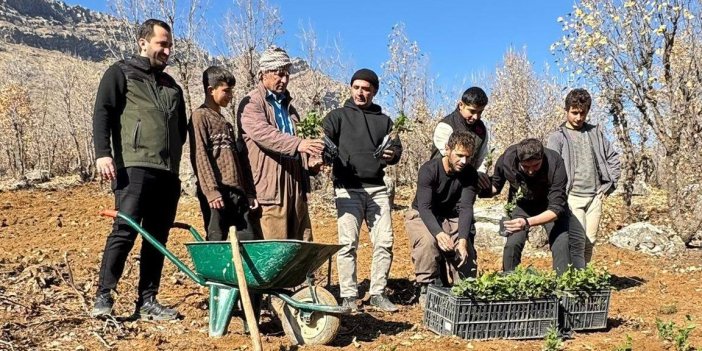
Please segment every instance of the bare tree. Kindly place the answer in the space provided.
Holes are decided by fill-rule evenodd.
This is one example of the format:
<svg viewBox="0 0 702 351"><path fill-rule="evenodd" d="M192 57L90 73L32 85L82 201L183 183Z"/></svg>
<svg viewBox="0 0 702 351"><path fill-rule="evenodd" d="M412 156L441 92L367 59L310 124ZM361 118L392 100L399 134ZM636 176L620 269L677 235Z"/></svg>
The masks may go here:
<svg viewBox="0 0 702 351"><path fill-rule="evenodd" d="M588 76L613 108L612 122L620 132L617 136L625 151L625 157L635 158L636 162L627 161L627 174L636 174L642 155L635 155L633 143L638 139L626 136L637 128L629 127L639 121L648 126L663 151L660 157L665 173L660 175L668 191L671 216L677 220L671 223L687 243L697 231L702 230L702 213L692 210L698 207L702 193L702 186L691 186L687 184L699 184L698 171L702 165L699 149L702 145L702 72L702 67L698 59L702 53L702 23L699 19L702 9L697 1L677 0L669 1L653 0L649 1L581 0L575 5L572 14L561 20L565 34L561 40L553 45L553 49L562 53L564 67L575 74ZM631 176L624 184L631 181Z"/></svg>
<svg viewBox="0 0 702 351"><path fill-rule="evenodd" d="M0 125L2 125L2 129L11 131L11 137L4 140L3 144L11 146L6 151L11 162L10 165L15 174L22 175L27 171L30 164L27 154L27 144L30 130L32 127L31 118L32 114L29 96L29 91L18 85L9 85L0 90Z"/></svg>
<svg viewBox="0 0 702 351"><path fill-rule="evenodd" d="M490 91L489 104L484 115L491 117L489 121L492 128L492 135L494 146L498 153L510 145L528 137L534 137L542 140L563 121L563 112L561 94L563 88L556 82L555 78L546 73L539 75L535 72L533 66L528 60L526 49L519 51L509 48L505 54L502 63L497 69L490 83Z"/></svg>
<svg viewBox="0 0 702 351"><path fill-rule="evenodd" d="M96 63L58 53L16 45L12 45L12 55L3 56L0 62L0 75L5 78L0 86L0 90L13 87L22 87L15 92L6 91L5 97L11 97L10 111L19 112L17 108L26 105L25 112L12 114L16 128L12 128L11 120L6 118L0 130L0 142L2 146L0 158L0 170L12 169L13 174L21 175L23 171L37 170L53 175L63 175L77 172L85 179L91 178L94 155L92 140L92 114L95 92L101 75L104 71L105 64ZM24 167L18 167L15 160L23 159ZM22 136L20 145L15 141L17 132ZM13 116L24 116L20 121Z"/></svg>
<svg viewBox="0 0 702 351"><path fill-rule="evenodd" d="M311 24L303 25L301 23L299 37L303 55L301 60L295 60L295 68L291 82L291 89L295 94L296 106L299 111L303 111L303 116L311 112L323 116L330 110L339 106L345 96L349 96L348 85L343 83L348 79L348 65L342 57L342 52L337 40L321 44L316 32Z"/></svg>
<svg viewBox="0 0 702 351"><path fill-rule="evenodd" d="M433 82L428 73L428 57L421 50L418 43L409 39L403 23L397 23L392 29L388 37L388 60L382 64L383 72L381 81L382 85L381 93L388 97L391 105L389 109L390 114L396 114L395 123L397 128L402 129L404 149L402 159L398 165L389 167L387 171L393 183L406 184L413 184L416 180L418 169L429 158L431 150L431 140L435 124L433 108L434 90Z"/></svg>
<svg viewBox="0 0 702 351"><path fill-rule="evenodd" d="M257 81L258 61L259 54L283 34L282 21L278 8L269 4L266 0L234 0L235 9L227 13L225 20L226 45L229 51L229 56L233 59L231 63L241 75L236 75L246 77L244 82L238 86L246 92L253 89Z"/></svg>
<svg viewBox="0 0 702 351"><path fill-rule="evenodd" d="M405 115L414 102L417 94L422 92L423 88L421 86L424 81L422 76L426 71L428 60L426 56L422 53L417 42L409 39L406 33L404 23L399 23L393 26L391 33L388 36L388 45L389 59L382 65L383 71L382 80L385 87L384 89L390 97L393 105L394 112L400 115Z"/></svg>
<svg viewBox="0 0 702 351"><path fill-rule="evenodd" d="M96 81L100 78L94 70L90 70L82 60L66 61L62 66L62 74L52 80L56 86L51 88L52 91L57 91L60 101L56 102L59 107L58 114L63 115L65 123L59 127L64 134L69 136L74 149L74 156L77 160L76 170L83 181L91 180L94 175L94 149L92 143L92 116L93 100L84 98L94 93L94 87L84 84L85 80Z"/></svg>

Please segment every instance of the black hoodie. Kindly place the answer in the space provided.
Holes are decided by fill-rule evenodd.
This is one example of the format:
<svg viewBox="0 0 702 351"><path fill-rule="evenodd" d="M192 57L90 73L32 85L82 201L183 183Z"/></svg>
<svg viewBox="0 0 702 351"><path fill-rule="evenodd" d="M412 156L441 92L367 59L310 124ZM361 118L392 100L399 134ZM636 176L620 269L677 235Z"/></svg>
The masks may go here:
<svg viewBox="0 0 702 351"><path fill-rule="evenodd" d="M336 187L353 188L361 188L365 185L370 186L383 185L384 168L388 165L396 164L401 157L402 146L398 137L393 140L390 149L394 151L393 159L387 161L374 157L374 152L381 144L386 135L390 134L393 124L392 120L387 115L383 114L380 106L373 104L363 110L350 99L345 102L343 107L333 110L324 118L323 127L325 133L339 148L339 157L334 161L333 170L334 183Z"/></svg>

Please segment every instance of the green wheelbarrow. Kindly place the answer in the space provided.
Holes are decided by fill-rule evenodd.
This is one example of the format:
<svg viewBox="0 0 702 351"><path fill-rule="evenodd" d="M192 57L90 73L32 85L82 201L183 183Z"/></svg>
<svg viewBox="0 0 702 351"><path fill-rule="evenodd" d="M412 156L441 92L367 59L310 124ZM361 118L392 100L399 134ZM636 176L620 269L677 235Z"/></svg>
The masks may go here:
<svg viewBox="0 0 702 351"><path fill-rule="evenodd" d="M246 282L251 293L267 294L277 298L272 304L275 311L280 319L286 334L294 344L326 344L332 341L338 333L340 325L340 315L351 313L349 308L339 306L331 293L322 287L316 286L310 277L312 273L335 254L342 246L307 242L295 240L253 240L240 242L242 259ZM231 244L225 241L216 242L205 241L192 226L181 223L174 223L173 227L188 230L196 240L185 244L192 260L194 271L159 242L129 216L114 210L104 210L99 213L103 216L122 219L140 234L179 269L198 284L209 288L209 336L218 337L226 333L239 296L236 272L233 266ZM306 282L308 286L296 292L292 290Z"/></svg>

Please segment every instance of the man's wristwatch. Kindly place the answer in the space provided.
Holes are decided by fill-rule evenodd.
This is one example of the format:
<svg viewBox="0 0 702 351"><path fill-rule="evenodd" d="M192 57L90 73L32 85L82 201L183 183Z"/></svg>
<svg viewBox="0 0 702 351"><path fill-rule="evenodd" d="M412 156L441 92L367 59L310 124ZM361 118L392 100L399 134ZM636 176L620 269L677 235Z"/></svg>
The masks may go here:
<svg viewBox="0 0 702 351"><path fill-rule="evenodd" d="M527 218L523 218L524 220L524 224L522 228L524 231L528 232L530 228L531 227Z"/></svg>

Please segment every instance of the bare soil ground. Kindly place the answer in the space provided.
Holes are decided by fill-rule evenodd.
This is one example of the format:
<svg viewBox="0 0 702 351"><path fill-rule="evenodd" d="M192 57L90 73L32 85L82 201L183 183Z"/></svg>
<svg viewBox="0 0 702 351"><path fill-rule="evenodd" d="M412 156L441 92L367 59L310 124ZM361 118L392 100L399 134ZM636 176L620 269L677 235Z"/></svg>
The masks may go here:
<svg viewBox="0 0 702 351"><path fill-rule="evenodd" d="M117 296L116 313L121 316L116 322L91 319L88 314L92 306L101 255L111 221L97 216L98 210L112 207L113 198L107 186L95 183L77 187L55 190L30 189L0 193L0 350L95 350L106 349L129 350L251 350L248 337L243 333L241 319L233 318L227 335L221 338L209 338L207 332L207 289L198 286L177 270L173 264L166 263L159 298L164 304L175 306L185 318L171 322L144 322L124 319L133 312L138 271L138 249L132 252ZM653 257L621 250L603 243L597 249L595 263L608 268L615 277L616 290L613 294L607 330L577 334L565 343L566 350L612 350L625 342L627 335L633 337L633 350L658 350L675 349L658 338L655 318L684 324L686 314L698 325L702 317L701 291L702 269L700 250L692 250L672 258ZM342 318L342 331L331 346L299 347L305 350L540 350L544 341L469 341L448 337L440 337L422 327L422 309L411 302L413 273L408 242L402 219L403 209L410 201L401 191L394 216L395 246L389 293L392 300L401 306L400 312L391 314L372 312ZM336 243L335 214L324 206L314 206L313 229L316 242ZM269 316L264 316L262 325L264 350L296 350ZM201 231L202 225L196 198L183 197L180 203L177 220L195 225ZM368 235L364 232L359 250L359 279L363 280L363 291L367 291L371 250ZM640 218L650 217L660 223L668 221L654 197L637 199ZM607 206L605 234L622 225L620 204L614 198ZM168 246L178 257L188 260L183 243L190 240L187 233L173 231ZM485 252L478 255L481 270L499 270L501 256ZM526 258L526 263L542 268L550 267L550 258ZM702 346L702 326L691 332L692 345ZM332 284L336 284L336 270L332 274Z"/></svg>

